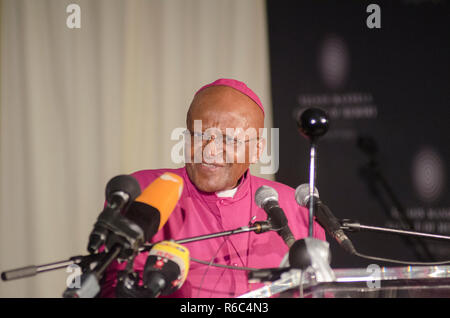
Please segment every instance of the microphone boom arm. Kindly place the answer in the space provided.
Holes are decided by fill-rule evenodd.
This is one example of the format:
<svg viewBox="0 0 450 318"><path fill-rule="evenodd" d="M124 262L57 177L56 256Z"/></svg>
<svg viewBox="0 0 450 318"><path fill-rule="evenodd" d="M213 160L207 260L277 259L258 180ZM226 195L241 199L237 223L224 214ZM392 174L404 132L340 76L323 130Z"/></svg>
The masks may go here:
<svg viewBox="0 0 450 318"><path fill-rule="evenodd" d="M341 220L341 229L345 231L356 232L362 230L389 233L403 235L434 239L445 240L450 240L450 236L440 235L436 234L411 231L397 229L389 228L379 227L364 225L354 221L348 220Z"/></svg>
<svg viewBox="0 0 450 318"><path fill-rule="evenodd" d="M2 272L1 277L3 281L7 281L17 279L34 276L41 273L64 268L74 264L80 265L83 271L86 271L92 263L97 263L94 271L99 278L103 273L105 269L120 252L116 245L113 250L108 253L91 254L83 256L75 256L66 260L40 265L32 265ZM266 221L254 222L251 226L244 226L236 229L210 234L177 240L173 242L180 244L209 239L218 237L227 236L253 231L258 234L263 233L272 229L271 224ZM138 250L141 252L150 250L154 244L144 244L144 246Z"/></svg>
<svg viewBox="0 0 450 318"><path fill-rule="evenodd" d="M272 230L270 223L266 221L257 222L253 223L253 225L249 226L244 226L236 229L220 232L209 234L182 239L172 241L178 244L182 244L199 241L209 239L220 237L233 235L253 231L258 234L263 233L267 231ZM155 243L153 243L149 246L144 246L144 250L148 250L149 247L151 248Z"/></svg>

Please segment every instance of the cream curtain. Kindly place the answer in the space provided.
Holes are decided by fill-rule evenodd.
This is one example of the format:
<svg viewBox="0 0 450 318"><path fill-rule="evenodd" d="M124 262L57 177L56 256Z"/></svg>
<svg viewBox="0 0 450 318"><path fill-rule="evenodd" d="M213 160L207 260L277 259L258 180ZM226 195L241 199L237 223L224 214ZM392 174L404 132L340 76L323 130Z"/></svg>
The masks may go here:
<svg viewBox="0 0 450 318"><path fill-rule="evenodd" d="M141 169L180 166L171 160L171 149L176 141L169 139L174 128L185 126L185 114L194 92L202 85L221 77L232 77L244 81L259 94L267 113L266 126L271 127L271 117L265 5L263 0L161 0L157 1L117 0L1 0L0 68L0 152L0 271L32 264L38 265L66 259L74 255L85 254L88 236L103 204L105 185L112 176ZM0 283L0 297L61 297L69 274L63 269L20 280ZM81 10L81 28L69 29L65 23L69 15L65 10L70 3L77 3Z"/></svg>

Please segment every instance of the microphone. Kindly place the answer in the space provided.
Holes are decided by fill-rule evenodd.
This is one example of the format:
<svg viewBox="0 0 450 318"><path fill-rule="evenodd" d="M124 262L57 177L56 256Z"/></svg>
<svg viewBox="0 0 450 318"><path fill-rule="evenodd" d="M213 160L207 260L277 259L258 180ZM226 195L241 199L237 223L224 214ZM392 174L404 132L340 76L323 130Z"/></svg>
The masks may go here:
<svg viewBox="0 0 450 318"><path fill-rule="evenodd" d="M116 293L116 297L124 297L155 298L161 295L167 295L171 294L181 287L186 280L189 269L189 250L183 246L172 241L163 241L154 245L149 254L143 270L143 282L142 286L138 286L139 279L137 275L127 277L122 274L119 278Z"/></svg>
<svg viewBox="0 0 450 318"><path fill-rule="evenodd" d="M331 256L328 242L323 241L310 237L309 237L296 241L290 249L288 255L289 265L293 268L300 269L307 272L310 267L314 271L315 280L318 282L328 282L335 281L336 278L334 273L330 266Z"/></svg>
<svg viewBox="0 0 450 318"><path fill-rule="evenodd" d="M132 229L136 225L143 230L143 243L150 240L165 224L176 206L183 190L183 180L180 176L167 172L160 176L144 189L140 196L135 199L130 205L121 222L128 224L119 227L123 230L119 234L117 226L113 232L120 235L112 235L106 243L107 250L116 244L122 242L124 236L128 237L126 232ZM121 257L127 257L129 253L123 252Z"/></svg>
<svg viewBox="0 0 450 318"><path fill-rule="evenodd" d="M174 292L182 286L186 279L189 269L189 253L188 249L179 244L168 241L164 241L155 245L150 252L144 268L143 279L144 286L156 297L160 295L168 295Z"/></svg>
<svg viewBox="0 0 450 318"><path fill-rule="evenodd" d="M164 226L173 210L174 210L181 196L183 189L183 179L174 173L166 172L153 181L142 193L135 201L131 203L125 216L130 220L143 225L145 237L144 236L145 242L149 240Z"/></svg>
<svg viewBox="0 0 450 318"><path fill-rule="evenodd" d="M183 185L183 179L178 175L171 173L164 173L150 184L134 202L129 206L128 211L124 217L121 213L116 213L114 217L106 218L99 217L98 224L108 230L106 242L106 253L101 260L92 271L89 270L81 276L81 287L77 288L67 288L62 297L68 298L79 297L93 297L100 291L99 282L104 272L111 262L117 258L130 260L130 265L139 247L145 242L152 238L161 227L166 223L169 216L175 207L182 193ZM116 212L118 210L108 208L108 211L112 211Z"/></svg>
<svg viewBox="0 0 450 318"><path fill-rule="evenodd" d="M106 241L108 233L108 229L104 224L110 222L119 215L120 211L124 208L126 209L129 205L129 203L133 201L142 193L138 182L134 177L127 175L118 175L110 180L107 185L105 190L106 206L98 218L90 235L87 249L91 254L98 250Z"/></svg>
<svg viewBox="0 0 450 318"><path fill-rule="evenodd" d="M332 213L328 207L320 201L319 196L318 190L314 187L314 195L317 209L315 215L319 224L338 242L340 246L344 248L347 252L355 255L356 251L350 239L346 235L341 228L341 225L339 221ZM300 206L307 207L309 204L310 197L309 184L303 184L298 186L295 193L295 197L297 202Z"/></svg>
<svg viewBox="0 0 450 318"><path fill-rule="evenodd" d="M111 208L120 210L133 201L141 194L141 190L139 184L135 178L129 175L118 175L110 180L107 185L105 191L105 195L107 206Z"/></svg>
<svg viewBox="0 0 450 318"><path fill-rule="evenodd" d="M288 247L290 247L295 243L295 239L288 225L288 221L286 217L284 212L279 205L278 200L278 194L276 190L271 187L264 185L257 189L255 196L255 201L258 207L262 208L268 215L271 224L274 229L282 238Z"/></svg>
<svg viewBox="0 0 450 318"><path fill-rule="evenodd" d="M303 112L297 120L297 126L301 134L305 136L308 140L315 140L319 137L325 135L329 128L329 121L327 113L323 110L319 108L308 108Z"/></svg>

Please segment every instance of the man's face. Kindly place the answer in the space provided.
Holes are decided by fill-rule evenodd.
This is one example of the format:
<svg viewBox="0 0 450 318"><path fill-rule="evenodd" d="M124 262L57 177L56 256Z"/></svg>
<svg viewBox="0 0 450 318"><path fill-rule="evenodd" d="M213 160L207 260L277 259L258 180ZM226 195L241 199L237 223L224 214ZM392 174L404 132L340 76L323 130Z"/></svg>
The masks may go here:
<svg viewBox="0 0 450 318"><path fill-rule="evenodd" d="M232 88L224 86L213 86L198 93L194 98L189 111L187 121L187 128L191 136L190 148L191 160L186 163L186 169L189 177L199 190L206 192L215 192L234 188L251 163L257 160L263 149L264 141L258 138L259 129L264 127L264 117L260 108L247 96Z"/></svg>

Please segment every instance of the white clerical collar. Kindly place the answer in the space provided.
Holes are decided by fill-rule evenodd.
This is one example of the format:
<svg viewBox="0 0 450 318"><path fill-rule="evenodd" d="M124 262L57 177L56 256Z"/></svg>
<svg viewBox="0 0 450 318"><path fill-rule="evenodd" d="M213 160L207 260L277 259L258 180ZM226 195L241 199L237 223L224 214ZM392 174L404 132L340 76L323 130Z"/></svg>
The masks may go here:
<svg viewBox="0 0 450 318"><path fill-rule="evenodd" d="M216 195L219 197L230 197L232 198L235 194L237 191L238 187L235 187L235 188L227 190L216 192Z"/></svg>

